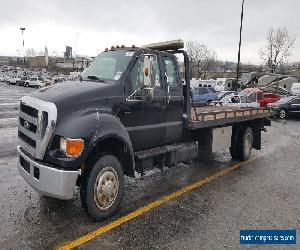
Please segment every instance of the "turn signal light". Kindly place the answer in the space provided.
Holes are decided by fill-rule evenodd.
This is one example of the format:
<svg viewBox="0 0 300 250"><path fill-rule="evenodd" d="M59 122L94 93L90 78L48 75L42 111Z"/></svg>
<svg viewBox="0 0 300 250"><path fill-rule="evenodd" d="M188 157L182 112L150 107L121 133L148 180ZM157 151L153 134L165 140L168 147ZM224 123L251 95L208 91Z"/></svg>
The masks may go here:
<svg viewBox="0 0 300 250"><path fill-rule="evenodd" d="M81 153L84 147L84 140L82 139L66 139L61 137L60 140L60 150L64 152L67 157L78 157Z"/></svg>

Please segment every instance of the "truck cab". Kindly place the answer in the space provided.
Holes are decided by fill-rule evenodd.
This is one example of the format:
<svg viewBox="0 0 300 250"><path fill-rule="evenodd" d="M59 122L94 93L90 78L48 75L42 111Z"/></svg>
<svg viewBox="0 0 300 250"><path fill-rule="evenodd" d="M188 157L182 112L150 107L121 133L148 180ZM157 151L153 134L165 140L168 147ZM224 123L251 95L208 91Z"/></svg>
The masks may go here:
<svg viewBox="0 0 300 250"><path fill-rule="evenodd" d="M246 112L237 110L220 110L216 113L199 111L191 104L189 66L188 54L183 50L184 44L181 39L167 42L151 44L143 47L114 46L100 54L90 66L83 71L78 81L65 82L43 88L22 98L19 109L18 146L18 169L22 177L36 190L43 195L65 200L72 199L76 186L80 186L80 196L84 210L96 221L106 219L116 211L122 199L124 186L124 175L131 177L138 177L144 174L145 169L156 167L161 168L181 162L188 162L200 156L199 152L210 153L212 145L212 127L233 126L233 134L231 154L236 159L244 160L249 159L252 147L260 150L260 133L264 125L264 119L270 115L266 110L250 110ZM184 58L184 85L180 75L176 54L182 54ZM211 116L216 120L206 120Z"/></svg>
<svg viewBox="0 0 300 250"><path fill-rule="evenodd" d="M74 191L75 184L85 180L84 173L89 171L90 166L95 164L94 160L98 159L98 155L106 154L110 160L117 162L124 161L119 171L132 177L136 175L134 152L160 146L169 143L181 142L183 133L183 114L184 102L182 81L179 72L179 67L176 57L171 53L146 48L122 47L107 49L96 58L92 65L82 72L80 80L73 82L61 83L41 89L22 98L20 106L19 143L18 149L19 157L19 170L21 174L30 185L44 195L64 199L72 199ZM109 180L106 193L113 193ZM114 171L109 173L116 180L118 176Z"/></svg>

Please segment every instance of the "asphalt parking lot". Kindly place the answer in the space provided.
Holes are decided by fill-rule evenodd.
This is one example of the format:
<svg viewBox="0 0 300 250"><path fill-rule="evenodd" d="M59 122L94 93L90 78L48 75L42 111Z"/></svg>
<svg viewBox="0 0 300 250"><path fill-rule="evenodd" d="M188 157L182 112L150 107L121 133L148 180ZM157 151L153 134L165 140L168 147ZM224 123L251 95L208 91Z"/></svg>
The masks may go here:
<svg viewBox="0 0 300 250"><path fill-rule="evenodd" d="M230 128L215 130L214 154L212 159L186 165L182 164L170 169L150 173L142 179L126 179L125 194L122 204L116 215L108 221L97 223L93 222L82 209L78 193L73 200L65 202L39 196L19 175L16 167L17 125L18 104L21 97L35 89L13 86L9 86L5 83L0 83L0 204L1 208L0 221L0 249L51 249L64 246L75 241L81 249L143 249L147 248L184 249L224 249L253 248L253 246L239 246L239 230L244 229L297 229L299 240L300 210L300 119L291 119L284 121L274 121L267 133L263 133L263 150L254 152L251 160L242 164L231 160L228 150L230 139ZM186 190L179 195L172 195L164 202L141 213L139 208L149 205L167 195L173 194L179 190ZM135 216L122 223L122 217L136 211ZM183 189L194 183L199 184L195 189ZM286 249L286 246L272 246L272 249ZM79 238L92 232L89 239ZM291 245L290 249L297 249L297 245ZM221 172L225 174L221 176L215 175ZM263 245L260 249L266 249ZM204 179L212 176L216 177Z"/></svg>

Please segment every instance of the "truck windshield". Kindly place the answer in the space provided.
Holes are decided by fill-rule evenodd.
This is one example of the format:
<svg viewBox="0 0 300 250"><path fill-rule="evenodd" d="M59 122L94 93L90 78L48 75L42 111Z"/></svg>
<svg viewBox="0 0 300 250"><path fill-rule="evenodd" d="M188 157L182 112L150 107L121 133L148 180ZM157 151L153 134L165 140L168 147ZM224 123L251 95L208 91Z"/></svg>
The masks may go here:
<svg viewBox="0 0 300 250"><path fill-rule="evenodd" d="M122 75L125 71L134 53L134 52L122 50L120 51L110 51L101 53L88 68L83 71L81 75L83 80L95 80L103 82L114 82L120 79Z"/></svg>

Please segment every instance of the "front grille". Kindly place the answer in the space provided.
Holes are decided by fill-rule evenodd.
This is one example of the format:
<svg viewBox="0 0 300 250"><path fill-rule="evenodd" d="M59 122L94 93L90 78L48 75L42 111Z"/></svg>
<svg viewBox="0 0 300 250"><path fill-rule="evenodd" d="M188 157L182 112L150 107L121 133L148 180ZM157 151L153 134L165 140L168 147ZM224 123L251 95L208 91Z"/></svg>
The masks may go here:
<svg viewBox="0 0 300 250"><path fill-rule="evenodd" d="M27 172L30 173L30 163L25 160L21 155L20 157L20 164L23 169Z"/></svg>
<svg viewBox="0 0 300 250"><path fill-rule="evenodd" d="M27 153L31 156L37 159L43 159L44 155L53 132L55 128L57 116L57 109L54 103L48 102L34 98L30 96L24 96L20 104L19 115L19 125L18 129L19 141L19 146ZM38 171L36 171L36 177L39 177Z"/></svg>
<svg viewBox="0 0 300 250"><path fill-rule="evenodd" d="M18 131L18 134L19 138L29 145L34 148L36 148L36 141L31 138L20 131Z"/></svg>
<svg viewBox="0 0 300 250"><path fill-rule="evenodd" d="M32 123L28 121L27 121L21 117L19 117L19 121L21 126L33 133L36 134L37 130L37 126ZM25 126L26 125L28 126Z"/></svg>
<svg viewBox="0 0 300 250"><path fill-rule="evenodd" d="M23 113L24 111L24 113L36 118L38 117L38 110L29 106L28 106L21 102L20 109Z"/></svg>

